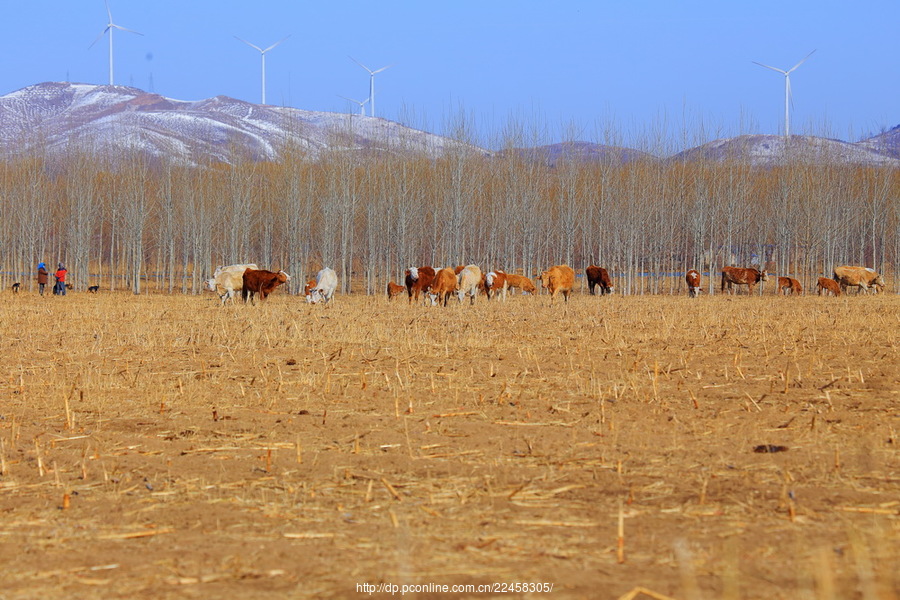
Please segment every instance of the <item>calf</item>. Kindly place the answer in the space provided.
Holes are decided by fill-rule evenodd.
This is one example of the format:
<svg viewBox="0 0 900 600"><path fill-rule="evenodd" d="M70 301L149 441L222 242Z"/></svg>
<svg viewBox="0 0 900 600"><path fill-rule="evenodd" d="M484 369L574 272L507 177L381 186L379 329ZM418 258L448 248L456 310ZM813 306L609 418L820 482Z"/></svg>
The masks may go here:
<svg viewBox="0 0 900 600"><path fill-rule="evenodd" d="M610 276L606 268L592 265L585 269L590 294L595 296L595 287L599 285L601 295L611 294L613 290Z"/></svg>
<svg viewBox="0 0 900 600"><path fill-rule="evenodd" d="M841 296L841 290L839 284L831 278L819 277L817 281L817 294L821 296L821 295L830 293L835 296Z"/></svg>
<svg viewBox="0 0 900 600"><path fill-rule="evenodd" d="M89 286L87 289L88 292L93 293L98 293L99 289L99 285L92 285L94 286Z"/></svg>
<svg viewBox="0 0 900 600"><path fill-rule="evenodd" d="M446 307L450 295L457 291L458 283L457 277L453 268L443 268L436 273L430 286L429 294L433 306L439 303Z"/></svg>
<svg viewBox="0 0 900 600"><path fill-rule="evenodd" d="M405 276L405 282L410 304L413 302L414 297L417 303L420 295L427 293L435 277L435 270L430 266L423 266L419 267L412 267L407 270Z"/></svg>
<svg viewBox="0 0 900 600"><path fill-rule="evenodd" d="M786 277L778 277L778 289L780 289L784 295L792 294L799 295L802 293L802 287L797 279Z"/></svg>
<svg viewBox="0 0 900 600"><path fill-rule="evenodd" d="M329 267L325 267L317 273L315 281L315 286L311 289L306 297L308 303L315 304L322 301L326 304L330 303L338 285L338 278L335 271Z"/></svg>
<svg viewBox="0 0 900 600"><path fill-rule="evenodd" d="M263 301L273 292L276 287L286 282L291 277L283 271L275 272L264 270L247 269L243 272L242 279L242 299L246 303L249 297L251 304L255 304L254 299L255 294L259 294L260 300Z"/></svg>
<svg viewBox="0 0 900 600"><path fill-rule="evenodd" d="M508 289L512 289L516 288L533 295L536 294L536 286L532 280L522 275L507 273L506 276Z"/></svg>
<svg viewBox="0 0 900 600"><path fill-rule="evenodd" d="M406 289L405 287L390 281L387 285L387 295L389 300L392 300L396 297L403 293Z"/></svg>
<svg viewBox="0 0 900 600"><path fill-rule="evenodd" d="M692 269L687 271L685 278L688 288L689 297L693 298L699 296L701 289L701 277L699 271Z"/></svg>
<svg viewBox="0 0 900 600"><path fill-rule="evenodd" d="M566 303L574 285L575 277L573 269L566 265L558 265L542 272L541 277L542 287L549 290L551 298L551 306L558 293L562 293Z"/></svg>
<svg viewBox="0 0 900 600"><path fill-rule="evenodd" d="M484 277L484 289L487 299L490 300L495 294L499 294L499 298L504 301L506 300L508 287L507 274L499 269L488 273Z"/></svg>
<svg viewBox="0 0 900 600"><path fill-rule="evenodd" d="M219 266L214 273L212 278L207 281L207 285L210 290L216 292L219 296L223 307L230 298L233 304L235 292L242 291L243 281L243 273L248 269L258 270L257 264L249 263L247 264L238 264L226 266Z"/></svg>

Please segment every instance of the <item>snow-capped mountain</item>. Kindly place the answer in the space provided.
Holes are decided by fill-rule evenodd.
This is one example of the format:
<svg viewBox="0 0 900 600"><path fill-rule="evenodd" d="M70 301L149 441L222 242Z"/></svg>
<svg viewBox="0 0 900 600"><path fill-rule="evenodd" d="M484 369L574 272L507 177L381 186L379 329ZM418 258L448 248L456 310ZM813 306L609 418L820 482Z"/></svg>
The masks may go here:
<svg viewBox="0 0 900 600"><path fill-rule="evenodd" d="M243 160L276 161L290 151L316 160L325 151L387 152L403 155L423 155L435 158L454 148L489 156L496 153L380 118L255 104L223 96L196 101L179 101L130 87L65 83L39 83L0 97L0 157L37 153L59 158L78 151L112 157L134 150L152 158L190 165ZM764 167L789 162L855 164L900 167L900 126L856 144L831 139L809 136L746 135L712 141L671 156L668 160L738 161ZM666 160L634 149L577 141L542 146L507 149L495 155L513 154L553 166L562 161L620 163Z"/></svg>
<svg viewBox="0 0 900 600"><path fill-rule="evenodd" d="M138 151L152 157L190 164L210 162L231 162L237 159L276 160L287 150L299 150L315 160L326 149L423 153L430 156L441 156L447 149L463 147L458 141L413 129L381 118L303 110L250 103L223 96L192 102L175 100L129 87L64 83L41 83L0 97L0 151L5 155L38 151L54 156L81 150L114 156L123 151ZM465 146L478 152L483 150Z"/></svg>
<svg viewBox="0 0 900 600"><path fill-rule="evenodd" d="M707 160L717 162L729 160L764 167L779 165L787 162L811 164L860 164L895 167L900 166L900 160L876 150L862 143L856 144L821 137L792 135L789 139L779 135L745 135L736 137L715 140L687 150L673 156L670 160L679 161Z"/></svg>

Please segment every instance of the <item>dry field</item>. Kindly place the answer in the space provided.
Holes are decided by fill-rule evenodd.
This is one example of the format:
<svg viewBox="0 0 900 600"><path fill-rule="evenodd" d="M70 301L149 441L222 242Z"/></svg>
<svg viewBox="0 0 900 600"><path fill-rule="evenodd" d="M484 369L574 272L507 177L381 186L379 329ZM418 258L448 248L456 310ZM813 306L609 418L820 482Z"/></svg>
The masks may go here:
<svg viewBox="0 0 900 600"><path fill-rule="evenodd" d="M279 291L261 306L219 307L212 294L196 297L69 294L66 298L2 292L0 302L0 599L364 597L357 584L552 582L552 593L498 594L493 597L618 598L639 587L677 600L723 598L896 599L900 594L900 296L864 297L574 297L568 306L547 306L547 297L513 297L509 302L429 308L364 296L338 297L333 308L312 307ZM418 598L492 597L487 594L419 593Z"/></svg>

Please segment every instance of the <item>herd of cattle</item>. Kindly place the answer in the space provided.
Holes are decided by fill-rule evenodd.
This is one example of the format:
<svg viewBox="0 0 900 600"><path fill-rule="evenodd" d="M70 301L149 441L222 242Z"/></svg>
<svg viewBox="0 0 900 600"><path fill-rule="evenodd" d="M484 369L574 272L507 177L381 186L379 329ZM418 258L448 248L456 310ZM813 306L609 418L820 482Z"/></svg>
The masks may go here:
<svg viewBox="0 0 900 600"><path fill-rule="evenodd" d="M527 277L498 270L483 273L478 265L471 265L435 269L430 266L410 267L405 274L405 286L391 281L387 286L387 297L392 299L406 292L410 303L420 301L420 297L427 303L446 306L451 296L456 295L460 303L467 296L472 304L480 292L489 300L495 297L505 301L508 290L517 289L524 293L537 294L537 289L533 281ZM259 269L256 264L237 264L217 268L212 278L207 282L209 289L216 292L224 305L240 290L243 301L253 303L256 295L263 301L276 288L291 278L284 270L276 272ZM886 283L874 269L858 266L842 266L834 269L833 278L818 277L817 293L838 296L849 287L857 287L860 292L882 292ZM560 293L566 302L575 286L575 271L567 265L558 265L540 273L541 288L549 290L551 304ZM330 303L338 286L338 277L333 269L325 267L305 285L304 294L308 303ZM768 281L768 273L757 269L725 266L721 274L721 291L734 293L736 285L746 285L751 295L758 283ZM591 265L584 270L590 294L594 295L598 287L601 295L611 294L614 290L609 272L605 268ZM701 274L692 268L685 275L689 297L697 297L701 292ZM784 294L802 294L802 287L798 280L788 277L778 277L778 289Z"/></svg>

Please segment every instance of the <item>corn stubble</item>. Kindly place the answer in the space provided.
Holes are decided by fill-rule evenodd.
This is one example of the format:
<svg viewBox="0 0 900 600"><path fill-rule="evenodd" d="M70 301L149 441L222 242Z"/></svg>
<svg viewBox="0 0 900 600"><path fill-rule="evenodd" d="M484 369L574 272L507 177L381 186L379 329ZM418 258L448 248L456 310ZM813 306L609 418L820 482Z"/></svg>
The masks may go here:
<svg viewBox="0 0 900 600"><path fill-rule="evenodd" d="M279 292L260 306L219 307L213 297L71 294L63 299L23 293L0 302L0 534L1 586L12 597L136 594L153 590L164 596L187 586L225 597L254 593L336 596L354 594L356 582L432 583L551 582L568 597L701 597L896 598L900 512L896 430L900 369L897 328L900 301L894 296L832 298L727 297L573 297L567 306L549 306L547 297L511 297L508 302L429 308L362 296L340 296L326 309Z"/></svg>

